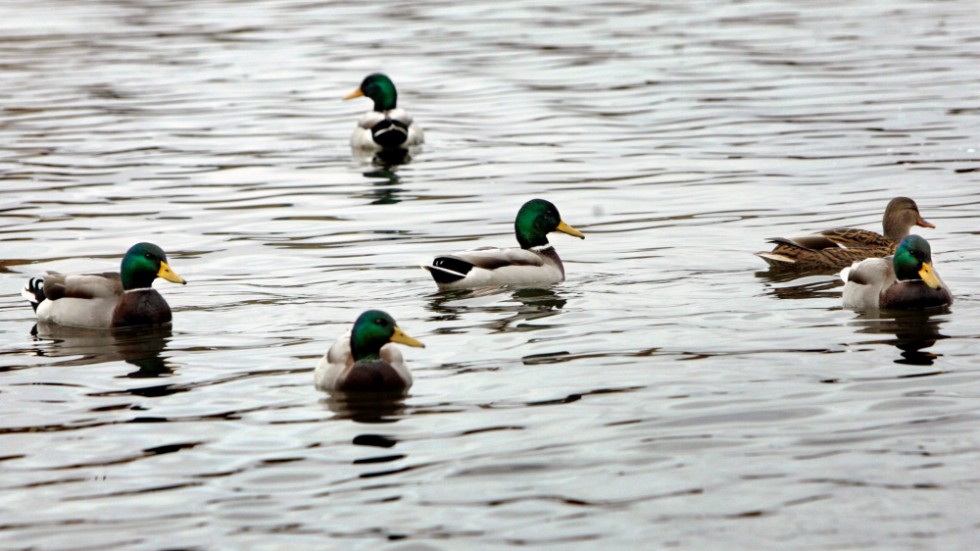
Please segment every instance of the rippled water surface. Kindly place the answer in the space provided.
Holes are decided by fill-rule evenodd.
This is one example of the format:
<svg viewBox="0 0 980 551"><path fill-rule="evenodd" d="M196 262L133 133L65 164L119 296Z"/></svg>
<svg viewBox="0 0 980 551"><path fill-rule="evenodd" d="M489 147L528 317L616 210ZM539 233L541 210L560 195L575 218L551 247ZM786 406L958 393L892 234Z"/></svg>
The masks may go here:
<svg viewBox="0 0 980 551"><path fill-rule="evenodd" d="M381 3L11 0L0 5L0 339L0 549L374 549L579 548L968 549L980 538L980 374L977 215L980 204L980 16L975 0L932 2L607 2ZM767 238L849 224L878 230L884 205L895 195L912 196L936 229L921 229L957 301L947 313L871 316L842 309L835 276L775 277L754 255ZM29 277L46 271L111 271L128 246L142 239L160 244L189 285L156 284L176 312L171 330L110 336L77 331L31 333L34 315L18 292ZM516 208L531 197L549 198L588 239L552 238L566 262L567 282L542 289L503 289L487 293L439 293L419 264L436 253L512 242ZM319 355L367 307L384 308L428 348L404 350L417 382L404 401L350 405L314 390L311 371ZM340 102L368 72L390 73L405 107L425 126L427 143L408 164L392 167L352 157L346 139L368 100Z"/></svg>

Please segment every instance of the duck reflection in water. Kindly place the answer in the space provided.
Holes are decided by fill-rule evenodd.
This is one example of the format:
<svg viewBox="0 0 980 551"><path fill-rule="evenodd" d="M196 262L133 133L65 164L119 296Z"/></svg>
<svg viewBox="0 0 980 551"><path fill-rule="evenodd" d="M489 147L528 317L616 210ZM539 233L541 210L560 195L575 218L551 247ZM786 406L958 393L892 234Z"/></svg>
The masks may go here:
<svg viewBox="0 0 980 551"><path fill-rule="evenodd" d="M925 311L883 311L876 313L857 313L857 319L851 324L861 327L857 333L870 334L894 335L894 339L871 342L890 344L899 349L901 356L895 363L920 366L930 366L942 355L925 351L939 340L949 337L940 332L940 326L948 320L941 315L949 313L949 308L938 308Z"/></svg>
<svg viewBox="0 0 980 551"><path fill-rule="evenodd" d="M755 273L756 277L767 280L770 284L766 290L766 294L779 299L799 299L826 298L834 295L833 290L844 285L837 275L807 274L801 274L792 272L760 271ZM786 285L776 285L790 282L793 283Z"/></svg>
<svg viewBox="0 0 980 551"><path fill-rule="evenodd" d="M405 416L404 395L371 393L333 394L321 401L339 419L348 419L354 422L373 425L395 423ZM406 458L405 454L386 451L397 446L398 440L391 436L374 433L363 433L354 437L351 444L367 448L368 455L353 460L353 464L360 465L386 464L399 461ZM360 478L371 478L400 472L402 470L383 467L379 470L365 471L360 474Z"/></svg>
<svg viewBox="0 0 980 551"><path fill-rule="evenodd" d="M31 332L36 338L35 352L39 357L68 358L57 365L67 366L86 365L118 361L124 361L137 367L136 371L126 374L130 378L151 378L164 377L172 374L173 370L161 355L172 336L171 327L152 327L116 330L110 332L45 324L36 324Z"/></svg>
<svg viewBox="0 0 980 551"><path fill-rule="evenodd" d="M381 171L388 171L400 165L409 164L412 160L412 154L410 150L406 149L395 149L393 150L382 150L369 155L359 152L355 152L354 156L354 160L361 163L369 163ZM367 176L371 172L364 174Z"/></svg>
<svg viewBox="0 0 980 551"><path fill-rule="evenodd" d="M392 204L400 202L399 194L403 193L406 190L400 186L400 178L397 173L393 170L392 165L384 164L378 165L377 169L368 171L363 173L364 177L372 180L372 187L368 189L366 193L360 195L360 197L370 199L372 204Z"/></svg>
<svg viewBox="0 0 980 551"><path fill-rule="evenodd" d="M321 401L337 418L346 419L365 424L381 424L398 422L406 413L405 394L397 392L350 392L346 393L338 392L325 397Z"/></svg>
<svg viewBox="0 0 980 551"><path fill-rule="evenodd" d="M524 322L540 321L558 314L567 303L567 299L552 288L487 288L471 290L441 291L431 296L428 309L437 315L434 319L441 321L458 321L461 314L474 311L474 302L487 302L487 305L478 308L481 312L507 314L503 317L478 325L499 333L532 331L552 327L544 324L530 324ZM500 295L509 294L512 301L500 301Z"/></svg>

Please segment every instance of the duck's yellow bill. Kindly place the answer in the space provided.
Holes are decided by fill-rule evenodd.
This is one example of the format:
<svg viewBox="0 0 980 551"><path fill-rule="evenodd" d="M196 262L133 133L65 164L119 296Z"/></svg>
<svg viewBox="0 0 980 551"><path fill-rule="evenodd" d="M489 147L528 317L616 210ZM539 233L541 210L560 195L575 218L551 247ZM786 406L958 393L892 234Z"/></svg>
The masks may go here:
<svg viewBox="0 0 980 551"><path fill-rule="evenodd" d="M932 268L932 263L924 262L921 269L918 272L922 281L926 283L930 288L937 289L941 288L942 285Z"/></svg>
<svg viewBox="0 0 980 551"><path fill-rule="evenodd" d="M359 88L343 97L344 100L355 99L353 98L362 97L363 95L363 91Z"/></svg>
<svg viewBox="0 0 980 551"><path fill-rule="evenodd" d="M426 346L421 342L408 335L396 326L393 334L389 341L402 344L409 346L423 348Z"/></svg>
<svg viewBox="0 0 980 551"><path fill-rule="evenodd" d="M557 231L571 235L577 237L584 239L585 235L581 232L563 221L561 221L556 229Z"/></svg>
<svg viewBox="0 0 980 551"><path fill-rule="evenodd" d="M169 266L167 262L161 261L159 270L157 276L171 282L182 284L187 284L186 280L174 272Z"/></svg>

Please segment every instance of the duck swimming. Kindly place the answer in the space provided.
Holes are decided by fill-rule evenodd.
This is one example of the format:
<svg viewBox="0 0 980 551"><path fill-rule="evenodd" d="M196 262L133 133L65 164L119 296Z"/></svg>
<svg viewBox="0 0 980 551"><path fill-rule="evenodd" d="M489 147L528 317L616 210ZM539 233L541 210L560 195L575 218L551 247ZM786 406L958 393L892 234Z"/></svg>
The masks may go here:
<svg viewBox="0 0 980 551"><path fill-rule="evenodd" d="M50 272L44 276L31 278L22 293L30 302L36 313L38 322L73 327L104 329L166 324L172 321L171 309L163 297L151 286L157 276L173 283L186 284L186 280L173 272L168 263L166 255L160 247L151 243L137 243L128 250L122 260L120 273L72 275Z"/></svg>
<svg viewBox="0 0 980 551"><path fill-rule="evenodd" d="M936 226L922 219L915 201L906 197L895 197L887 204L883 217L884 235L868 230L852 228L840 228L827 230L811 235L789 238L773 238L768 241L776 244L772 251L755 253L769 264L771 269L784 269L804 271L839 270L861 259L884 257L894 253L900 241L907 236L913 226L932 228Z"/></svg>
<svg viewBox="0 0 980 551"><path fill-rule="evenodd" d="M508 285L526 285L558 283L565 279L563 263L552 245L548 241L547 234L556 231L584 239L584 234L563 221L555 205L545 199L533 199L523 205L516 216L514 228L520 248L500 248L490 247L473 249L452 254L437 256L430 264L421 266L428 271L440 289L461 289Z"/></svg>
<svg viewBox="0 0 980 551"><path fill-rule="evenodd" d="M899 309L912 310L951 305L954 298L933 267L930 244L919 235L910 235L901 241L893 257L866 259L856 263L842 271L841 278L845 283L842 297L844 307L863 310L880 309Z"/></svg>
<svg viewBox="0 0 980 551"><path fill-rule="evenodd" d="M350 139L351 147L356 150L377 151L409 148L423 143L424 137L421 127L405 110L397 107L397 90L389 77L380 73L374 73L366 77L357 89L343 98L344 100L365 96L374 101L373 110L365 113L359 120Z"/></svg>
<svg viewBox="0 0 980 551"><path fill-rule="evenodd" d="M403 332L388 313L378 310L369 310L362 313L356 320L352 329L337 340L317 364L314 375L316 388L330 392L404 392L412 386L413 380L400 351L392 343L424 348L424 344Z"/></svg>

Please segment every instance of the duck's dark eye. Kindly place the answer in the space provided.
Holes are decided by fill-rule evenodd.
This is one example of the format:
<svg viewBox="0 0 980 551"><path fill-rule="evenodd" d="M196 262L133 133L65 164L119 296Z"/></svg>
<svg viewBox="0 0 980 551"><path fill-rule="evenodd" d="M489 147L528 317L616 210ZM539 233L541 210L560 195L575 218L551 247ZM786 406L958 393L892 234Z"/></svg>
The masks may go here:
<svg viewBox="0 0 980 551"><path fill-rule="evenodd" d="M375 323L383 327L387 325L387 324L386 320L380 318L376 320Z"/></svg>

